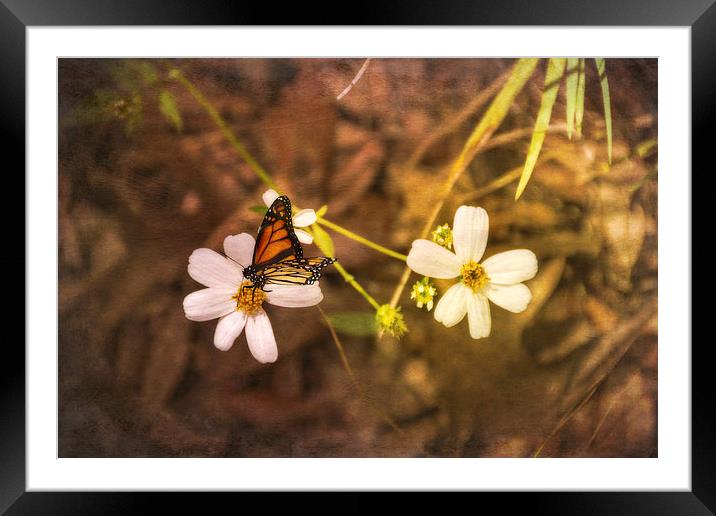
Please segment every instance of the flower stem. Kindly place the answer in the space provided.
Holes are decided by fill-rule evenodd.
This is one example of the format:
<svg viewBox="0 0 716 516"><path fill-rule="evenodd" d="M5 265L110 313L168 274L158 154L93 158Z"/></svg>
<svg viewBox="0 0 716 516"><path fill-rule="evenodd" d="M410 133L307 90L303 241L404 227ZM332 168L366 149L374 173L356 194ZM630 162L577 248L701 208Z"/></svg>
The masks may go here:
<svg viewBox="0 0 716 516"><path fill-rule="evenodd" d="M355 279L352 275L348 273L344 267L338 262L336 262L332 265L334 265L336 269L341 275L347 283L348 283L368 301L372 305L374 309L378 310L380 308L380 304L369 294L365 290Z"/></svg>
<svg viewBox="0 0 716 516"><path fill-rule="evenodd" d="M370 240L355 233L326 219L322 217L318 217L317 222L322 225L336 232L377 251L404 262L407 260L407 256L387 248L375 243Z"/></svg>
<svg viewBox="0 0 716 516"><path fill-rule="evenodd" d="M177 80L194 98L204 109L213 121L219 128L229 142L247 164L266 185L278 191L278 187L269 174L253 157L243 144L238 140L228 125L219 113L198 88L177 68L172 68L169 73L169 78Z"/></svg>

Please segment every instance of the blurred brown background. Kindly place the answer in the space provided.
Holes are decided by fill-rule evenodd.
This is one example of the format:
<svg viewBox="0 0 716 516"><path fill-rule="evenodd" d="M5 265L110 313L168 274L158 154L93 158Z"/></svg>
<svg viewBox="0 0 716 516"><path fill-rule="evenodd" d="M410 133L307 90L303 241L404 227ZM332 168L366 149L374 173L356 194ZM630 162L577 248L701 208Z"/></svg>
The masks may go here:
<svg viewBox="0 0 716 516"><path fill-rule="evenodd" d="M362 64L362 59L214 59L167 61L64 59L59 61L59 283L59 453L61 457L250 456L390 456L563 456L653 457L657 455L657 178L657 60L607 60L614 129L614 161L607 166L602 100L593 60L587 66L584 137L570 142L564 132L564 90L560 91L548 134L534 174L522 198L514 203L515 181L489 192L483 187L523 162L543 87L544 62L516 100L490 146L478 155L457 183L437 223L450 222L459 204L482 205L491 216L487 255L519 246L534 250L540 261L539 275L528 283L535 297L527 311L516 316L492 305L493 331L488 339L470 340L466 322L447 330L408 299L412 278L400 301L410 332L399 341L350 326L338 329L340 338L364 392L353 389L329 333L317 310L268 307L279 348L279 362L261 366L248 352L243 334L228 353L211 345L215 322L195 323L183 318L183 296L201 287L186 274L187 257L198 246L220 250L225 235L255 231L261 216L251 211L265 189L195 99L177 83L166 79L166 69L177 65L215 107L241 141L299 206L316 208L327 203L329 219L403 254L418 235L449 166L485 108L474 100L515 62L509 59L374 59L351 93L336 101ZM389 301L404 264L334 234L340 262L382 303ZM321 282L326 313L366 319L372 308L330 268ZM397 423L399 431L386 424L386 415Z"/></svg>

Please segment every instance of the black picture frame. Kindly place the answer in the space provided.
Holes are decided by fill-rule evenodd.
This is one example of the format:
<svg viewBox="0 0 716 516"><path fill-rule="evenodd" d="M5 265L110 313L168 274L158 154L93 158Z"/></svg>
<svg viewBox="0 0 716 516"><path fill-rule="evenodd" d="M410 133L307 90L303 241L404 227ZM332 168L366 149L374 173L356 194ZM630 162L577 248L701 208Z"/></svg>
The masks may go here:
<svg viewBox="0 0 716 516"><path fill-rule="evenodd" d="M714 126L716 79L716 7L713 0L684 0L674 3L650 0L508 0L479 3L469 0L430 1L425 0L387 5L357 4L342 11L333 3L282 3L280 10L271 5L223 0L188 1L128 0L0 0L0 59L2 74L0 94L2 136L0 140L6 164L11 156L18 167L5 167L6 181L14 178L18 184L6 187L6 198L24 199L24 176L17 171L25 165L25 89L26 29L33 26L54 25L297 25L530 25L691 26L692 104L692 164L706 173L713 169L708 150L709 128ZM502 511L525 505L535 514L709 514L716 512L716 426L714 422L711 395L713 379L707 354L713 344L706 338L692 347L692 491L686 492L481 493L477 496L499 503ZM168 513L167 502L180 508L183 514L196 508L206 509L205 501L198 501L183 494L25 492L25 354L19 338L11 339L5 333L0 379L0 510L11 514L117 514L145 512L158 497ZM4 201L5 240L18 250L1 259L9 270L18 270L25 265L25 228L16 222L20 207ZM347 501L340 502L341 513L367 512L383 502L373 494L352 494ZM309 494L302 500L320 510L327 500ZM411 501L425 508L425 497L415 494ZM18 293L24 286L10 284L5 287ZM20 283L19 273L6 279Z"/></svg>

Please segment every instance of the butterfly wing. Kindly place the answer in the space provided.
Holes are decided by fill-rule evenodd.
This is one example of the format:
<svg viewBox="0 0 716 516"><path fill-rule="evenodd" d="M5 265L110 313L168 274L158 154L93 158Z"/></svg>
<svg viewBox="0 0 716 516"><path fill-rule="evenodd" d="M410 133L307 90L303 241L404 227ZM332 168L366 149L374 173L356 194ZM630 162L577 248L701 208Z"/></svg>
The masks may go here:
<svg viewBox="0 0 716 516"><path fill-rule="evenodd" d="M285 196L280 196L270 206L259 228L253 255L252 266L257 271L269 265L285 260L301 260L303 256L303 250L295 234L292 223L291 201Z"/></svg>
<svg viewBox="0 0 716 516"><path fill-rule="evenodd" d="M323 269L337 260L335 258L317 257L294 259L286 259L274 264L269 265L264 267L261 274L265 279L265 284L290 285L309 285L313 284L319 280Z"/></svg>
<svg viewBox="0 0 716 516"><path fill-rule="evenodd" d="M295 234L292 223L291 201L285 196L280 196L270 206L259 228L258 232L251 266L244 269L245 276L262 289L265 284L288 285L309 285L315 283L321 277L322 269L334 262L334 258L317 257L309 258L303 258L303 250Z"/></svg>

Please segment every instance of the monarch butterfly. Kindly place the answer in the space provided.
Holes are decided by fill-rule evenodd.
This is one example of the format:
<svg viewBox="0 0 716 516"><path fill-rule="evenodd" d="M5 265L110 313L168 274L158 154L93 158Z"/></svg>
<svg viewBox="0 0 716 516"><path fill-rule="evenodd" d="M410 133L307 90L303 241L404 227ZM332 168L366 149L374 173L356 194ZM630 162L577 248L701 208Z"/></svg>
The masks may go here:
<svg viewBox="0 0 716 516"><path fill-rule="evenodd" d="M336 258L318 257L304 258L302 247L293 229L291 205L288 196L279 196L269 207L259 228L254 249L252 263L244 269L244 277L252 282L251 288L264 290L264 286L268 284L287 285L310 285L318 281L322 273L322 269L335 262Z"/></svg>

